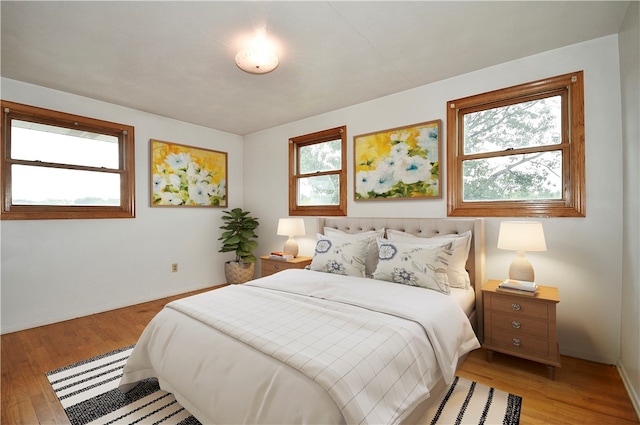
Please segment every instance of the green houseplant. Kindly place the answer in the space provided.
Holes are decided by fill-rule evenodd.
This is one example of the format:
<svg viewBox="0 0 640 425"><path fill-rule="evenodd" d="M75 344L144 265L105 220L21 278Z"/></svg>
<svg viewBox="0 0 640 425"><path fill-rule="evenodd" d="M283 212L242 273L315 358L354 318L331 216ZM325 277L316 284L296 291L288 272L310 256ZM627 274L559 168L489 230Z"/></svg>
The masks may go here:
<svg viewBox="0 0 640 425"><path fill-rule="evenodd" d="M234 261L229 261L225 263L225 276L228 283L243 283L253 278L254 274L256 258L252 251L258 247L256 230L260 224L256 218L250 216L250 212L244 211L240 208L235 208L229 211L223 211L222 219L225 224L219 227L224 231L218 239L222 241L222 246L219 252L235 252L236 257Z"/></svg>

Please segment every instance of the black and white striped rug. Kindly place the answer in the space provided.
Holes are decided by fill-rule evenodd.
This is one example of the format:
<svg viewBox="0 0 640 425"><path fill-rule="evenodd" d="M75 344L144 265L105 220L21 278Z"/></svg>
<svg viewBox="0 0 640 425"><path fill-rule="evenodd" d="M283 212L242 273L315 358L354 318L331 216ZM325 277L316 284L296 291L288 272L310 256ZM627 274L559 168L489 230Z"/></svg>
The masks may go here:
<svg viewBox="0 0 640 425"><path fill-rule="evenodd" d="M160 389L156 379L150 379L143 381L132 390L125 394L117 388L125 363L134 347L130 346L47 373L48 378L72 425L142 424L195 425L201 424L176 401L173 395ZM437 395L442 400L433 404L419 423L424 424L519 424L521 397L517 396L461 378L457 377L451 386L445 391Z"/></svg>
<svg viewBox="0 0 640 425"><path fill-rule="evenodd" d="M442 394L436 395L441 398L440 403L433 403L419 424L494 424L515 425L519 424L520 410L522 401L521 397L456 376L450 387Z"/></svg>

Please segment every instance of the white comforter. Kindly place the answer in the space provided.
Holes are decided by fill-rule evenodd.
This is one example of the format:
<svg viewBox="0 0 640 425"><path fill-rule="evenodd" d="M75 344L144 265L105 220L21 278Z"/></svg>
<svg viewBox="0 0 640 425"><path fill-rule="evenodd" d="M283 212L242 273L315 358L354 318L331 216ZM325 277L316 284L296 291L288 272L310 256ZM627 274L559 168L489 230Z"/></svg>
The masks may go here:
<svg viewBox="0 0 640 425"><path fill-rule="evenodd" d="M125 368L120 387L126 390L142 378L157 376L164 389L174 393L179 401L203 423L277 422L284 423L398 423L428 396L428 390L441 374L448 383L452 380L459 357L479 345L464 313L450 297L425 289L360 278L353 278L303 270L288 270L244 285L231 286L171 303L151 322L141 337Z"/></svg>

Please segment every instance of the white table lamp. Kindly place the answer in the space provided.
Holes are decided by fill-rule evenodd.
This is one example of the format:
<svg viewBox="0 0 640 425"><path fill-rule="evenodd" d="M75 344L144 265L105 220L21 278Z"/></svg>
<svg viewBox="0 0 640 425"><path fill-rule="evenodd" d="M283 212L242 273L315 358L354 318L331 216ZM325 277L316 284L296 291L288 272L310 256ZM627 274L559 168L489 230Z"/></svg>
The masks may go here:
<svg viewBox="0 0 640 425"><path fill-rule="evenodd" d="M546 251L546 246L542 224L541 222L518 221L501 221L497 246L498 249L511 250L517 251L517 256L512 262L509 269L509 279L528 281L534 282L534 271L532 265L525 256L525 251Z"/></svg>
<svg viewBox="0 0 640 425"><path fill-rule="evenodd" d="M288 236L288 240L285 242L284 251L287 254L291 254L295 258L298 254L298 245L293 236L298 236L305 235L305 231L304 220L300 218L280 218L278 223L277 234L281 236Z"/></svg>

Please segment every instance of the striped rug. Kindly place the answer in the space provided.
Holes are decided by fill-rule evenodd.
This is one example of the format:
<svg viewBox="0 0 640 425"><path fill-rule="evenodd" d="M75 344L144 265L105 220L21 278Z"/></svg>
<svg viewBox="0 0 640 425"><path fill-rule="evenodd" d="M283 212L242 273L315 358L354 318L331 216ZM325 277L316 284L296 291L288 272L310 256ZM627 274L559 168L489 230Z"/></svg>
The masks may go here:
<svg viewBox="0 0 640 425"><path fill-rule="evenodd" d="M130 346L70 365L46 374L72 425L142 424L195 425L201 424L176 401L173 395L160 389L157 380L153 379L144 380L125 395L117 387L119 383L123 368L134 347ZM457 377L446 391L433 395L442 399L438 402L433 403L420 422L421 425L434 424L519 424L521 397Z"/></svg>
<svg viewBox="0 0 640 425"><path fill-rule="evenodd" d="M433 395L441 398L440 403L433 403L419 424L495 424L514 425L519 424L521 401L521 397L456 376L450 387L442 394Z"/></svg>

